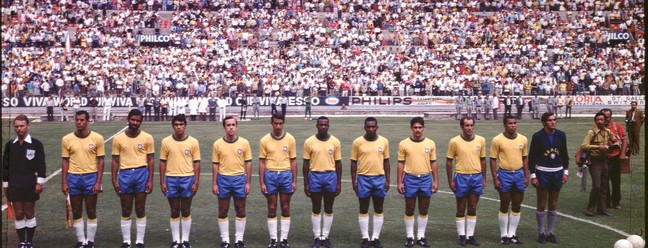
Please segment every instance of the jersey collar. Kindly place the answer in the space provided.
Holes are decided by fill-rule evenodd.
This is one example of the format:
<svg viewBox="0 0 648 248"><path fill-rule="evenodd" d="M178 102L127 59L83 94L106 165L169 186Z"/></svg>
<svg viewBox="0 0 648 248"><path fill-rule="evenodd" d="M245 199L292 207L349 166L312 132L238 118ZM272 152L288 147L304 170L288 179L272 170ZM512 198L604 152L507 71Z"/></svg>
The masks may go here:
<svg viewBox="0 0 648 248"><path fill-rule="evenodd" d="M26 136L24 141L28 143L32 143L32 139L30 134L29 134ZM18 142L20 140L18 139L20 138L16 137L13 142L14 143Z"/></svg>

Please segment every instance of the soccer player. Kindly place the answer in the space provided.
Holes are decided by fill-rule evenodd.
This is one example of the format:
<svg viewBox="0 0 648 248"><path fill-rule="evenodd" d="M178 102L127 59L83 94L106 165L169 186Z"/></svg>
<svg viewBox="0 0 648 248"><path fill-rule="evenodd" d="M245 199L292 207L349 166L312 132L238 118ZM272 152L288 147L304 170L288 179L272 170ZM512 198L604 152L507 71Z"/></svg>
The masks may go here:
<svg viewBox="0 0 648 248"><path fill-rule="evenodd" d="M460 120L460 125L463 133L449 140L446 164L447 176L450 188L455 194L457 206L456 217L456 226L459 237L458 244L464 246L469 243L478 247L479 243L474 237L474 232L477 220L476 211L479 198L483 193L483 189L486 185L485 139L481 136L474 134L474 127L475 121L470 117L465 117ZM452 175L452 166L455 159L455 176ZM465 214L467 208L467 217Z"/></svg>
<svg viewBox="0 0 648 248"><path fill-rule="evenodd" d="M37 224L35 214L35 203L39 198L40 194L43 190L43 185L45 181L46 171L45 155L43 145L40 141L32 137L29 133L30 126L28 118L24 115L19 115L13 119L14 130L17 137L12 141L7 142L4 147L2 180L3 182L3 192L7 197L8 201L7 204L13 205L15 226L19 240L19 247L31 248L35 231ZM7 226L6 222L2 224Z"/></svg>
<svg viewBox="0 0 648 248"><path fill-rule="evenodd" d="M171 248L190 248L189 238L192 220L191 217L191 206L193 197L198 189L200 172L200 150L198 141L185 133L187 125L187 120L183 114L178 114L172 120L173 134L163 139L161 145L159 170L160 172L160 184L162 193L167 197L170 207L171 213L170 224L173 241ZM180 235L180 226L182 226L182 235ZM180 219L180 214L182 214L182 222Z"/></svg>
<svg viewBox="0 0 648 248"><path fill-rule="evenodd" d="M364 122L365 135L357 138L353 142L350 160L351 160L351 175L353 188L359 200L359 215L358 219L361 231L362 239L361 247L366 248L370 246L379 248L382 247L379 238L384 219L383 203L389 189L390 175L389 148L389 143L387 139L377 134L378 122L375 117L367 117ZM369 237L369 219L368 212L370 200L373 200L374 213L372 238Z"/></svg>
<svg viewBox="0 0 648 248"><path fill-rule="evenodd" d="M550 112L546 112L540 117L544 128L533 134L530 145L528 160L531 183L536 189L537 197L536 216L539 236L538 242L544 244L548 241L554 243L558 243L553 231L556 219L558 199L562 185L566 183L568 179L568 174L569 158L566 141L566 135L563 131L556 129L556 115ZM545 231L545 208L549 202L547 218L547 227Z"/></svg>
<svg viewBox="0 0 648 248"><path fill-rule="evenodd" d="M218 205L219 209L218 220L218 224L222 240L220 247L225 248L229 247L229 223L228 214L231 198L234 198L234 203L236 212L235 229L235 248L244 248L245 246L243 239L246 223L246 213L245 209L247 196L250 192L251 186L251 173L252 167L251 162L252 158L251 149L248 140L237 135L238 126L235 118L231 116L227 116L222 123L225 131L225 136L214 142L212 149L213 176L212 181L212 190L214 194L218 196Z"/></svg>
<svg viewBox="0 0 648 248"><path fill-rule="evenodd" d="M329 118L322 116L317 119L316 126L318 133L310 137L304 142L303 149L303 166L304 188L305 194L311 199L312 205L312 212L311 219L313 227L314 239L312 247L316 248L322 245L328 248L332 247L329 237L328 237L333 220L333 206L335 198L341 191L341 176L342 172L341 155L341 145L339 140L335 136L328 134L329 124ZM323 198L324 206L323 229L321 224L322 220L321 214L322 200Z"/></svg>
<svg viewBox="0 0 648 248"><path fill-rule="evenodd" d="M122 212L121 219L121 228L123 240L122 248L126 248L131 247L131 227L132 223L131 218L133 203L135 204L137 234L135 247L139 248L144 247L144 240L146 225L146 221L145 210L147 195L151 193L153 186L154 154L155 150L153 137L146 132L140 130L140 126L144 118L142 112L136 108L128 112L128 129L114 138L112 145L112 183L115 191L120 199Z"/></svg>
<svg viewBox="0 0 648 248"><path fill-rule="evenodd" d="M524 135L517 133L517 122L515 117L511 116L507 116L503 118L504 132L498 135L492 139L490 150L490 162L491 172L495 189L499 192L500 202L499 216L498 218L501 238L500 243L505 245L511 243L518 244L522 244L516 233L517 228L520 220L521 206L524 196L525 189L528 185L529 179L527 155L528 157L528 143L527 139ZM510 214L509 207L512 203ZM499 158L499 167L497 162Z"/></svg>
<svg viewBox="0 0 648 248"><path fill-rule="evenodd" d="M271 118L272 132L266 135L260 140L259 163L259 173L261 192L265 195L268 205L267 222L270 239L268 247L273 248L277 247L277 208L278 196L281 206L281 242L280 247L285 248L289 248L288 236L290 227L290 202L292 195L296 189L297 183L296 178L297 174L296 149L296 142L294 137L289 133L285 132L283 128L285 121L284 116L279 113L274 113Z"/></svg>
<svg viewBox="0 0 648 248"><path fill-rule="evenodd" d="M435 142L429 139L424 136L425 126L423 117L413 117L410 122L411 136L401 141L399 145L397 174L398 184L398 193L405 195L405 215L404 219L405 223L407 237L405 247L414 247L415 243L414 234L414 214L417 198L418 200L419 214L417 218L418 230L416 244L425 247L430 247L425 235L428 219L428 212L431 196L434 193L438 190L438 167L436 159L436 149Z"/></svg>
<svg viewBox="0 0 648 248"><path fill-rule="evenodd" d="M102 180L104 168L104 140L103 136L88 129L88 125L90 116L87 111L82 110L75 113L75 120L76 130L62 138L61 148L62 152L62 192L69 196L72 209L73 226L77 239L76 247L93 248L97 226L96 206L98 195L102 190ZM84 230L84 224L82 216L82 211L84 202L87 216L87 236Z"/></svg>

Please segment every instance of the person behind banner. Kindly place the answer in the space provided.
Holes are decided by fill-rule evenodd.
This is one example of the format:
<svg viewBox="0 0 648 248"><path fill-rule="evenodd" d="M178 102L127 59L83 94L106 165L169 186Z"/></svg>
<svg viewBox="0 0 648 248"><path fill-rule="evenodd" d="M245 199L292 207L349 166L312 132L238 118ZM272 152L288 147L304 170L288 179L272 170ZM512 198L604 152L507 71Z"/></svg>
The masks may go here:
<svg viewBox="0 0 648 248"><path fill-rule="evenodd" d="M625 123L626 121L626 129L628 133L628 144L627 146L629 153L628 155L637 155L640 150L641 128L644 123L644 112L637 108L637 101L633 100L631 103L631 109L626 112Z"/></svg>
<svg viewBox="0 0 648 248"><path fill-rule="evenodd" d="M8 204L13 205L15 228L20 242L18 247L32 247L33 238L37 224L35 214L35 203L40 197L45 182L46 170L45 154L43 144L29 134L30 127L28 118L24 115L19 115L13 119L14 130L16 134L16 138L12 141L7 142L4 147L2 172L3 190L4 195L7 196ZM7 225L6 221L3 225Z"/></svg>

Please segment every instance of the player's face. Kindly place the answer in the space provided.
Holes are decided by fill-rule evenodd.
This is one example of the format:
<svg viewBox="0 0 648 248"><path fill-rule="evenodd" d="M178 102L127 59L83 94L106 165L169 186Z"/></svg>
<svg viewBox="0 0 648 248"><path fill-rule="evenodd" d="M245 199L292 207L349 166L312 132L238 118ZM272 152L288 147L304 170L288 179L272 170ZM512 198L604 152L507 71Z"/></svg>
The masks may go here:
<svg viewBox="0 0 648 248"><path fill-rule="evenodd" d="M412 132L412 138L415 140L420 140L424 137L423 136L425 129L425 127L419 123L415 123L414 125L410 127L410 128Z"/></svg>
<svg viewBox="0 0 648 248"><path fill-rule="evenodd" d="M546 128L551 131L556 129L556 119L555 115L550 115L545 123L545 128Z"/></svg>
<svg viewBox="0 0 648 248"><path fill-rule="evenodd" d="M284 122L283 120L279 119L272 118L272 123L271 123L273 128L273 132L275 133L279 133L283 130Z"/></svg>
<svg viewBox="0 0 648 248"><path fill-rule="evenodd" d="M464 137L472 137L474 133L474 120L464 120L464 123L462 127L461 127Z"/></svg>
<svg viewBox="0 0 648 248"><path fill-rule="evenodd" d="M509 118L511 119L507 119L506 124L504 124L505 132L511 134L515 133L517 128L517 122L515 118Z"/></svg>
<svg viewBox="0 0 648 248"><path fill-rule="evenodd" d="M597 116L595 120L595 122L598 128L601 129L605 127L606 122L606 118L603 116Z"/></svg>
<svg viewBox="0 0 648 248"><path fill-rule="evenodd" d="M328 133L329 125L329 120L325 119L320 119L322 120L318 120L316 125L318 132L318 134L322 135L326 135Z"/></svg>
<svg viewBox="0 0 648 248"><path fill-rule="evenodd" d="M366 135L370 137L375 137L378 127L376 122L374 121L366 121L365 124L364 128L366 132Z"/></svg>
<svg viewBox="0 0 648 248"><path fill-rule="evenodd" d="M86 130L88 125L88 121L85 116L86 115L76 115L75 118L75 123L77 131L84 131Z"/></svg>
<svg viewBox="0 0 648 248"><path fill-rule="evenodd" d="M26 137L28 133L30 127L28 123L24 120L15 120L14 123L14 130L17 136L21 137L22 138Z"/></svg>
<svg viewBox="0 0 648 248"><path fill-rule="evenodd" d="M175 121L174 123L173 121L173 125L174 135L177 137L183 137L185 132L186 126L187 125L183 122L179 121Z"/></svg>
<svg viewBox="0 0 648 248"><path fill-rule="evenodd" d="M608 125L610 123L611 119L611 112L607 111L603 113L605 114L604 115L605 123L603 124Z"/></svg>
<svg viewBox="0 0 648 248"><path fill-rule="evenodd" d="M229 119L225 121L225 123L224 128L227 135L228 136L232 137L235 136L238 129L238 127L235 119Z"/></svg>
<svg viewBox="0 0 648 248"><path fill-rule="evenodd" d="M128 125L130 130L137 130L140 128L142 121L142 116L141 116L134 115L130 117L128 121Z"/></svg>

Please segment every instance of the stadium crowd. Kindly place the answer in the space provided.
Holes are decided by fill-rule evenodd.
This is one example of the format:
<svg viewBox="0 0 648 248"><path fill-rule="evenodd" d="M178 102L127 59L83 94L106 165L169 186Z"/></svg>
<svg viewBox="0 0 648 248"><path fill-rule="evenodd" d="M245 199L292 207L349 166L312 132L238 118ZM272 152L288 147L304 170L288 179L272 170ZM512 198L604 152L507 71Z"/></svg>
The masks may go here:
<svg viewBox="0 0 648 248"><path fill-rule="evenodd" d="M111 92L120 95L141 94L149 97L174 93L179 96L228 95L257 92L261 95L434 95L483 94L552 95L565 90L573 94L622 95L642 95L644 72L643 4L637 1L598 1L588 0L566 1L364 1L361 5L351 1L218 1L172 0L138 1L89 1L50 0L46 1L4 1L2 29L2 97L58 94L93 95ZM137 35L152 30L170 35L169 47L138 46ZM632 34L628 42L613 42L608 39L610 34L617 31Z"/></svg>

